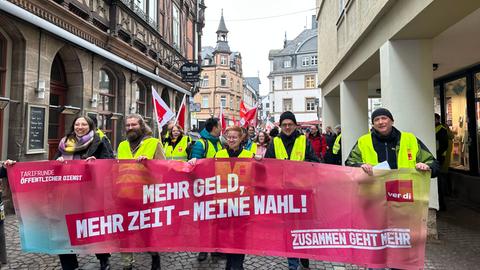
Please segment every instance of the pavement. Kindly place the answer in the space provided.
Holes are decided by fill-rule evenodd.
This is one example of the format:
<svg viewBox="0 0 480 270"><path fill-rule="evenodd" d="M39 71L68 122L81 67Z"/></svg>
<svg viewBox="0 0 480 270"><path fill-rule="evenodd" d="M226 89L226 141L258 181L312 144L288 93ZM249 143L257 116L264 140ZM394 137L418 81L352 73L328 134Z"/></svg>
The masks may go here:
<svg viewBox="0 0 480 270"><path fill-rule="evenodd" d="M448 211L438 213L437 220L439 240L428 240L426 250L425 269L447 270L466 269L479 269L480 261L480 217L480 209L470 208L455 201L450 201ZM0 266L2 270L7 269L61 269L57 256L44 254L24 253L21 250L18 232L18 222L15 216L11 215L6 217L5 228L8 264ZM162 270L200 269L204 270L209 269L216 270L225 269L225 259L216 260L210 257L205 261L200 263L196 259L196 253L181 252L183 253L161 253ZM246 270L261 269L269 270L280 269L287 269L286 259L282 257L259 256L247 255L244 265ZM347 269L366 269L355 265L310 260L310 269L340 270ZM79 255L80 268L86 270L99 269L99 264L94 255ZM151 262L150 255L145 253L135 254L134 269L150 270ZM111 260L112 270L120 269L120 254L112 254Z"/></svg>

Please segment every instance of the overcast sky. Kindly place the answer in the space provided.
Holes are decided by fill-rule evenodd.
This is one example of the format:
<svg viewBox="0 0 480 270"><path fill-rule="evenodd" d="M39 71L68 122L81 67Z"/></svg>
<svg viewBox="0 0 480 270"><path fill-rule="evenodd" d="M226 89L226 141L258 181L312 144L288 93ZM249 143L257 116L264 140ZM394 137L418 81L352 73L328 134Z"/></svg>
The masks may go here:
<svg viewBox="0 0 480 270"><path fill-rule="evenodd" d="M261 81L260 90L261 95L267 94L269 85L267 77L270 71L268 56L269 49L282 49L285 31L289 40L294 38L306 27L311 29L311 16L315 14L315 0L204 0L207 7L205 11L205 28L203 29L202 46L210 46L215 47L216 43L216 31L218 28L222 7L226 26L229 32L228 37L229 46L232 51L240 52L242 56L244 77L255 77L259 72L259 77Z"/></svg>

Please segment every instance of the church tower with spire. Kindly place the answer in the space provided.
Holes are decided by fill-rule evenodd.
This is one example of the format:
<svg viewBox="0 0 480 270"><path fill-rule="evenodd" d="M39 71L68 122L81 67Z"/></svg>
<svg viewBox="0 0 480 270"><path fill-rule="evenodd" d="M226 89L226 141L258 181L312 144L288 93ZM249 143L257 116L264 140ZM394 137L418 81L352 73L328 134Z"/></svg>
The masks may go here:
<svg viewBox="0 0 480 270"><path fill-rule="evenodd" d="M194 121L197 121L198 127L202 128L206 119L212 116L218 117L221 110L226 118L227 125L233 125L235 121L239 120L240 104L243 99L244 78L242 76L242 61L241 54L231 50L228 41L228 36L229 32L226 26L224 15L222 10L219 24L216 32L217 38L215 46L208 46L202 47L202 65L201 80L199 94L194 97L195 103L201 103L201 111L196 113Z"/></svg>

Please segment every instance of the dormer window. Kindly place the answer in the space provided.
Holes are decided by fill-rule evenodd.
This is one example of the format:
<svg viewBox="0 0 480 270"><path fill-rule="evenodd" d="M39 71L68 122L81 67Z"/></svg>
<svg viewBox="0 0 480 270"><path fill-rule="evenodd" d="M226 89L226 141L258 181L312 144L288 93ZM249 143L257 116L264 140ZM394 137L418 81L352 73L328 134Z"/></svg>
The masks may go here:
<svg viewBox="0 0 480 270"><path fill-rule="evenodd" d="M283 67L286 68L290 68L291 66L291 61L289 60L284 60Z"/></svg>

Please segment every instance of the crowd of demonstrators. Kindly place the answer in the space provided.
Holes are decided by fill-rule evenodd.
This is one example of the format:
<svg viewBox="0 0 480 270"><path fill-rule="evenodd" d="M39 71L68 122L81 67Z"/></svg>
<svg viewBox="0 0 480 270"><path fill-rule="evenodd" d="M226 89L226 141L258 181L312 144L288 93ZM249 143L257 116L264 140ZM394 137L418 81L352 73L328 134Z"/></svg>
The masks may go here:
<svg viewBox="0 0 480 270"><path fill-rule="evenodd" d="M325 137L322 133L318 126L319 125L314 125L310 128L310 132L309 132L307 137L311 144L315 154L320 160L324 160L327 149L327 145Z"/></svg>
<svg viewBox="0 0 480 270"><path fill-rule="evenodd" d="M194 165L197 159L210 158L268 158L297 161L318 162L341 165L341 128L338 124L334 130L327 125L324 135L317 125L312 126L306 136L302 133L292 112L286 111L280 115L280 131L276 126L268 133L264 131L256 131L255 126L249 126L245 129L237 126L227 128L224 135L225 145L221 142L221 126L218 118L207 119L204 129L200 131L200 139L193 142L180 126L171 121L165 126L161 141L152 137L152 132L141 116L137 114L128 115L125 119L126 139L119 144L117 151L117 159L134 159L138 161L153 159L170 159L186 161L190 158L189 163ZM392 114L386 109L381 108L374 111L371 118L373 126L370 132L360 137L345 162L346 166L361 167L365 173L372 175L374 166L385 161L391 169L404 168L415 168L420 171L430 171L432 177L436 177L440 170L439 164L424 144L411 133L400 131L393 126L394 122ZM78 116L73 122L69 133L60 141L55 159L61 162L68 160L80 160L111 159L115 158L113 149L107 136L98 128L93 120L86 116ZM443 167L448 160L451 141L448 127L440 123L439 115L436 115L437 155ZM226 254L227 261L226 270L243 270L245 254ZM59 254L62 269L78 269L78 263L76 254ZM309 268L309 259L288 258L288 269ZM134 253L121 253L121 262L124 270L133 269ZM100 261L100 269L110 269L109 254L95 254ZM152 259L152 270L161 270L159 252L150 252ZM6 160L0 171L0 176L6 176L5 166L12 166L16 161ZM209 253L199 252L197 259L202 262L207 259ZM212 257L223 255L219 253L211 253ZM439 183L439 194L444 191ZM191 153L187 153L187 148L191 148Z"/></svg>
<svg viewBox="0 0 480 270"><path fill-rule="evenodd" d="M107 145L109 142L100 138L96 131L95 123L87 116L79 116L74 119L69 132L60 142L56 153L54 157L57 161L62 162L66 160L84 160L88 161L98 159L110 159L114 158L111 145ZM71 270L79 268L76 254L62 254L58 256L63 270ZM110 269L110 265L109 260L110 254L106 253L96 254L96 256L100 262L100 269L105 270Z"/></svg>
<svg viewBox="0 0 480 270"><path fill-rule="evenodd" d="M126 117L125 127L126 133L126 139L119 144L117 152L118 159L135 159L139 161L154 159L164 160L166 158L164 152L162 145L159 139L152 137L152 130L145 122L142 116L138 114L131 114ZM124 270L129 270L133 269L134 258L133 253L121 253L121 262ZM161 270L160 258L160 254L157 252L150 252L152 263L151 270ZM129 185L124 188L129 188Z"/></svg>
<svg viewBox="0 0 480 270"><path fill-rule="evenodd" d="M185 161L188 159L188 155L187 150L188 146L191 142L191 138L187 135L184 132L180 125L175 124L169 132L169 136L165 139L164 144L165 155L167 159L174 160L180 160Z"/></svg>

